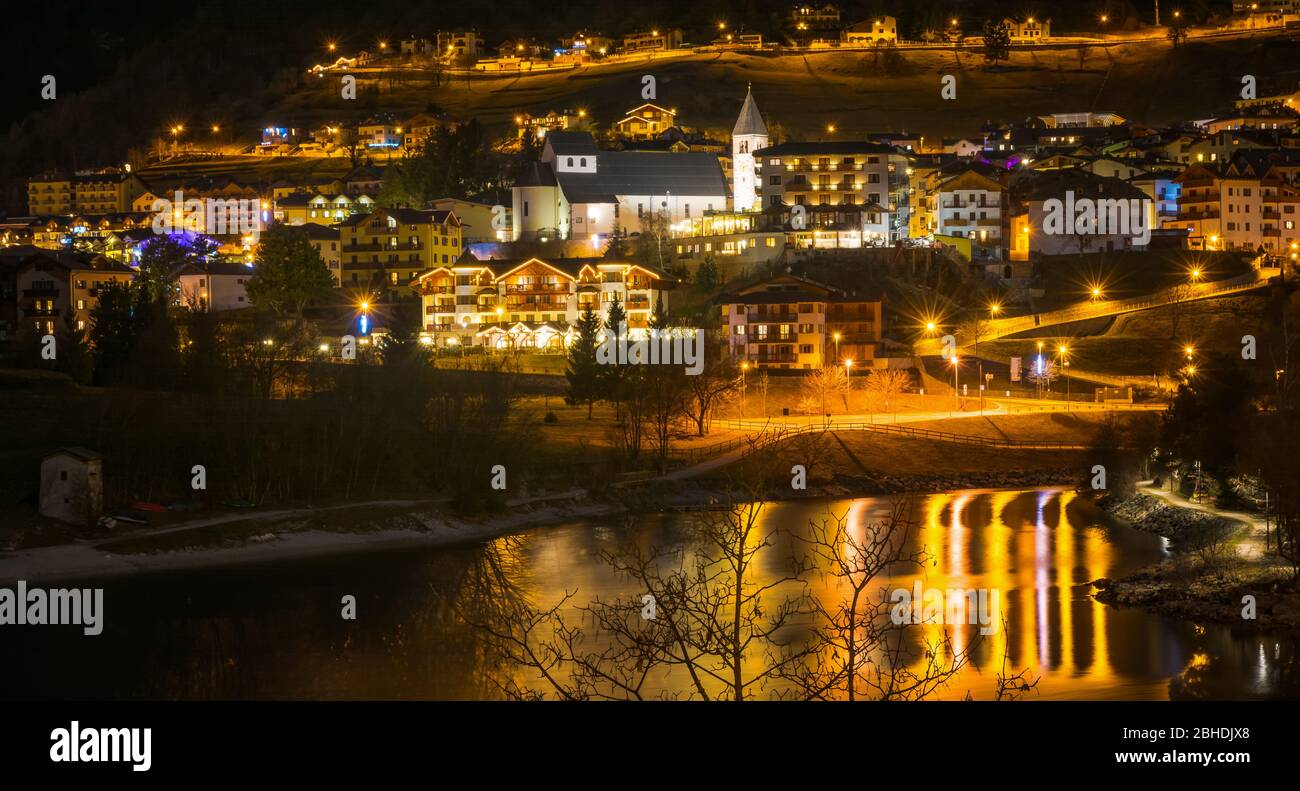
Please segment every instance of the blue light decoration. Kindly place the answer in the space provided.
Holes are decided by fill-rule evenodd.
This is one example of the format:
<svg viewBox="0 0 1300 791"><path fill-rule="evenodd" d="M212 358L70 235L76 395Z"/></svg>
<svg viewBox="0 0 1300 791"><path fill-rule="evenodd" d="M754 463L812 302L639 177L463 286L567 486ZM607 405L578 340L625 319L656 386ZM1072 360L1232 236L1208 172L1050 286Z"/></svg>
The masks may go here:
<svg viewBox="0 0 1300 791"><path fill-rule="evenodd" d="M361 335L365 336L369 334L370 326L368 314L363 312L359 318L359 330Z"/></svg>
<svg viewBox="0 0 1300 791"><path fill-rule="evenodd" d="M1038 354L1036 359L1035 366L1035 370L1038 375L1042 374L1044 370L1044 359L1042 354Z"/></svg>

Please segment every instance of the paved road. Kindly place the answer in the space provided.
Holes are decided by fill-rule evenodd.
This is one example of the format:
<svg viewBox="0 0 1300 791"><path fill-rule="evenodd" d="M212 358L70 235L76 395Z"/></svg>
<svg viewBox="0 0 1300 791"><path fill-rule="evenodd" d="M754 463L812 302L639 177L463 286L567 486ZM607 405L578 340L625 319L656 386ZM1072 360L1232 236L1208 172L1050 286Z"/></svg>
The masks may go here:
<svg viewBox="0 0 1300 791"><path fill-rule="evenodd" d="M1266 521L1253 514L1237 511L1224 510L1202 503L1193 502L1178 494L1155 486L1150 482L1145 482L1140 485L1140 493L1158 498L1174 506L1199 511L1239 522L1247 527L1247 533L1243 539L1235 545L1239 555L1245 559L1258 560L1264 557L1266 550L1265 545L1268 527Z"/></svg>
<svg viewBox="0 0 1300 791"><path fill-rule="evenodd" d="M957 411L935 411L904 413L872 413L849 415L835 415L821 422L804 417L757 419L715 420L714 424L720 427L750 431L755 443L741 445L712 458L665 474L660 480L685 480L722 468L743 458L755 445L759 447L795 435L829 430L848 429L863 425L889 425L931 421L954 421L1000 415L1043 413L1131 411L1164 411L1164 405L1082 404L1053 400L1004 398L990 401L991 406L983 410Z"/></svg>

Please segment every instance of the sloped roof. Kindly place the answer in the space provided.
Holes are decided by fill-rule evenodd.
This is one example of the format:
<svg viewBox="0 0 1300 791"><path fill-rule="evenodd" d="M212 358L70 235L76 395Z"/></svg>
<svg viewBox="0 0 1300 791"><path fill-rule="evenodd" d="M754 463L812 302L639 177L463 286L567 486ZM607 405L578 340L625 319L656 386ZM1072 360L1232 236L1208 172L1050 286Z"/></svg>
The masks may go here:
<svg viewBox="0 0 1300 791"><path fill-rule="evenodd" d="M766 136L768 132L752 94L752 88L749 88L736 123L733 129L733 136L742 135L761 135Z"/></svg>
<svg viewBox="0 0 1300 791"><path fill-rule="evenodd" d="M620 195L633 195L728 196L728 186L716 154L705 152L668 153L636 151L600 152L596 173L559 172L554 174L569 201L573 203L611 203Z"/></svg>
<svg viewBox="0 0 1300 791"><path fill-rule="evenodd" d="M863 141L831 141L817 142L787 142L759 150L755 155L772 156L807 156L824 155L828 156L868 154L885 154L898 153L894 147L878 143Z"/></svg>

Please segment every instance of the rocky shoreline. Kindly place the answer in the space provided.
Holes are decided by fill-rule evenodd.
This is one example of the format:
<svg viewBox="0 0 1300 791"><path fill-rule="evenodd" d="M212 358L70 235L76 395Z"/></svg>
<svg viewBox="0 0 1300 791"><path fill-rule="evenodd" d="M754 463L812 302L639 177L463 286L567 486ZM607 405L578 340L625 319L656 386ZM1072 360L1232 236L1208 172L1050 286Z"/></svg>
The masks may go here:
<svg viewBox="0 0 1300 791"><path fill-rule="evenodd" d="M1169 539L1173 557L1118 580L1102 578L1092 582L1097 600L1116 607L1137 607L1169 617L1263 631L1272 630L1300 631L1300 594L1290 568L1273 557L1250 561L1239 556L1228 543L1246 528L1241 522L1170 504L1150 495L1136 494L1126 498L1100 497L1098 505L1113 517L1137 529Z"/></svg>

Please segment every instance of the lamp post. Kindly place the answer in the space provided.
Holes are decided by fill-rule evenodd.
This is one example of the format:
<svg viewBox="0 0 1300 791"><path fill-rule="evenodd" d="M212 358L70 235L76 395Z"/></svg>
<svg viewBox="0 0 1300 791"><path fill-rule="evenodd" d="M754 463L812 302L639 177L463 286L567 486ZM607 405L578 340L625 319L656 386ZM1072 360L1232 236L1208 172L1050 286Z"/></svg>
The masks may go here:
<svg viewBox="0 0 1300 791"><path fill-rule="evenodd" d="M1036 379L1036 385L1037 395L1040 400L1043 396L1043 380L1042 376L1044 372L1043 367L1043 358L1044 342L1040 340L1036 343L1037 349L1036 371L1039 375Z"/></svg>
<svg viewBox="0 0 1300 791"><path fill-rule="evenodd" d="M839 344L841 336L841 332L834 332L833 337L835 344L835 356L837 360L839 357Z"/></svg>
<svg viewBox="0 0 1300 791"><path fill-rule="evenodd" d="M984 408L984 392L986 388L986 383L982 365L982 359L979 355L978 350L978 346L981 332L980 323L977 318L975 333L975 353L977 361L979 374L978 385L980 389L980 406L981 412ZM1000 304L993 303L989 305L990 321L994 320L1001 309Z"/></svg>
<svg viewBox="0 0 1300 791"><path fill-rule="evenodd" d="M845 371L845 393L846 415L850 413L851 379L851 368L853 364L853 359L847 359L844 361Z"/></svg>
<svg viewBox="0 0 1300 791"><path fill-rule="evenodd" d="M949 361L953 367L954 383L954 400L957 411L960 411L959 367L959 357L954 353Z"/></svg>
<svg viewBox="0 0 1300 791"><path fill-rule="evenodd" d="M746 373L749 367L749 363L747 361L741 363L741 417L745 417L746 395Z"/></svg>
<svg viewBox="0 0 1300 791"><path fill-rule="evenodd" d="M1069 412L1070 400L1070 380L1068 372L1069 362L1067 356L1069 348L1065 345L1058 346L1058 358L1061 363L1061 367L1064 374L1067 386L1066 401L1066 411Z"/></svg>

